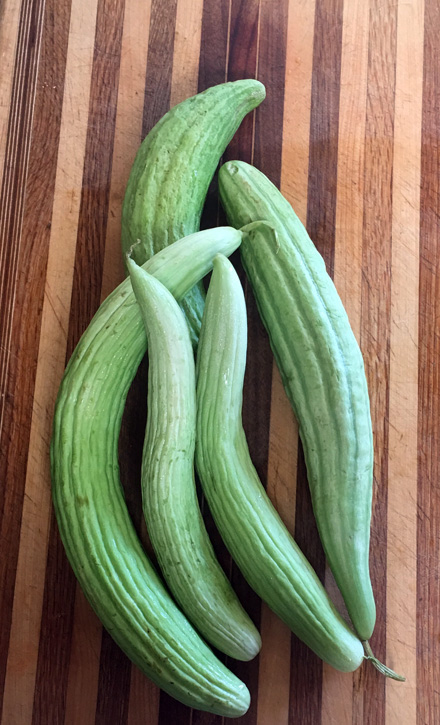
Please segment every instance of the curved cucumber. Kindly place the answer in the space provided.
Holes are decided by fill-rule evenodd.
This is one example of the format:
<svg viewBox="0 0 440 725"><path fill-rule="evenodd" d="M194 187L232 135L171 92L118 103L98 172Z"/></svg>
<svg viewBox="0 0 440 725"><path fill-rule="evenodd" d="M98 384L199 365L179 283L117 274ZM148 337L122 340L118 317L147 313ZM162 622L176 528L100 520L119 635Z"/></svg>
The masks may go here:
<svg viewBox="0 0 440 725"><path fill-rule="evenodd" d="M100 619L117 643L139 668L164 690L184 703L200 709L234 717L243 714L249 706L249 694L246 687L215 657L173 602L142 548L127 510L119 475L118 456L118 437L126 395L147 346L142 319L128 279L116 288L100 307L78 344L69 362L59 390L54 419L51 446L52 492L59 529L70 563L86 596ZM155 256L146 267L179 298L210 270L213 256L220 251L230 255L240 244L241 234L234 229L219 229L201 232L179 242Z"/></svg>
<svg viewBox="0 0 440 725"><path fill-rule="evenodd" d="M147 335L149 360L148 383L148 414L142 464L142 486L143 510L148 532L162 572L171 591L187 617L206 639L218 649L230 656L242 660L252 659L260 650L261 640L259 633L241 605L216 558L199 509L194 476L194 458L196 413L194 357L188 327L183 313L175 299L165 286L129 258L127 264L136 298L140 307Z"/></svg>
<svg viewBox="0 0 440 725"><path fill-rule="evenodd" d="M198 230L203 206L209 185L225 148L238 128L245 115L261 103L265 97L265 88L259 81L248 79L217 85L178 104L165 114L144 139L135 158L126 189L122 212L122 245L124 257L136 243L131 257L141 265L155 253L177 240ZM193 342L197 342L203 310L204 292L201 282L185 298L182 305L190 327Z"/></svg>
<svg viewBox="0 0 440 725"><path fill-rule="evenodd" d="M197 417L196 462L203 489L216 524L232 556L250 585L291 629L321 658L339 670L352 672L362 663L363 645L338 614L313 569L285 527L268 497L251 462L241 419L242 392L246 358L247 325L244 296L238 277L229 261L219 254L214 261L214 268L207 296L197 358Z"/></svg>
<svg viewBox="0 0 440 725"><path fill-rule="evenodd" d="M241 249L242 261L251 284L289 398L297 418L305 456L314 512L325 553L356 631L362 640L369 640L375 624L375 605L369 573L369 551L373 464L372 430L367 386L362 356L341 301L319 253L290 205L277 189L261 172L245 163L234 161L223 165L219 177L221 199L230 223L238 227L259 219L265 219L276 228L277 238L267 225L256 226Z"/></svg>

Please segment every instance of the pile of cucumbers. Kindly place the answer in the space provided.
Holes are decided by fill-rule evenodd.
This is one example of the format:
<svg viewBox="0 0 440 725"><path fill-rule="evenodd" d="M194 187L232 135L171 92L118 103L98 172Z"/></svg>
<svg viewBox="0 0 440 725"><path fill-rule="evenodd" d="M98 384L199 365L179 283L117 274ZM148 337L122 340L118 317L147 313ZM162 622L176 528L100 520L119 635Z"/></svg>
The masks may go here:
<svg viewBox="0 0 440 725"><path fill-rule="evenodd" d="M343 672L351 672L368 658L387 676L402 679L375 659L368 644L375 624L375 606L369 573L369 547L373 470L373 450L369 399L362 357L342 304L323 261L288 202L259 170L238 160L225 163L219 171L220 196L230 226L198 232L205 196L222 154L246 114L264 101L265 87L254 79L214 86L172 108L145 138L136 157L127 186L122 215L122 247L128 276L101 305L75 349L61 383L54 416L51 455L53 500L60 533L70 562L83 591L105 627L130 659L161 688L188 706L234 718L246 713L251 699L247 687L214 655L207 642L230 657L248 661L258 654L262 640L217 561L199 509L195 481L195 469L217 527L231 555L252 588L321 659ZM247 340L246 309L241 282L228 258L238 247L290 401L299 424L314 511L325 554L345 602L352 627L339 615L315 572L287 530L263 488L250 457L241 418ZM147 424L143 451L141 485L144 516L162 576L157 572L142 547L127 510L119 475L118 440L127 393L148 346L149 355ZM206 298L202 279L213 270Z"/></svg>

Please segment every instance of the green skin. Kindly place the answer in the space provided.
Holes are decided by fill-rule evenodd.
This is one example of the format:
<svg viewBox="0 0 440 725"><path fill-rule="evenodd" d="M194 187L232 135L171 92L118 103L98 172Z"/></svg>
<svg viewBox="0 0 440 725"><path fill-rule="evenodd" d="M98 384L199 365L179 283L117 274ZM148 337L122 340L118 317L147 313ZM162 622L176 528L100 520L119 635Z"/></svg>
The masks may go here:
<svg viewBox="0 0 440 725"><path fill-rule="evenodd" d="M265 97L265 88L259 81L247 79L217 85L180 103L163 116L146 137L140 147L134 162L126 189L122 212L122 246L124 258L134 244L132 258L141 265L155 253L177 240L198 230L202 211L209 185L222 155L245 115L261 103ZM204 304L204 290L201 282L186 295L182 305L190 328L192 343L197 344Z"/></svg>
<svg viewBox="0 0 440 725"><path fill-rule="evenodd" d="M118 439L126 395L147 347L144 325L129 279L116 288L100 307L78 344L69 362L59 390L54 419L51 447L52 493L60 533L71 565L86 596L103 624L121 648L143 672L168 693L187 705L230 717L238 717L248 710L250 698L247 688L213 654L174 603L147 557L137 536L127 509L120 480L118 460ZM210 270L215 253L231 254L241 243L241 233L228 227L195 234L162 251L144 266L179 299Z"/></svg>
<svg viewBox="0 0 440 725"><path fill-rule="evenodd" d="M203 490L216 524L232 556L249 584L279 617L322 659L337 669L347 672L357 669L363 660L363 648L360 641L339 615L313 569L282 522L265 491L250 458L241 418L243 384L246 360L247 323L245 302L242 287L233 267L224 256L218 255L214 260L214 267L207 296L197 357L197 408L196 463Z"/></svg>
<svg viewBox="0 0 440 725"><path fill-rule="evenodd" d="M148 385L148 414L142 464L142 486L143 508L147 529L163 575L173 595L185 614L206 640L229 656L242 660L250 660L258 654L261 646L260 635L240 603L216 558L199 509L194 476L194 461L196 410L194 355L184 314L173 296L164 285L129 258L127 264L136 298L140 307L147 335L149 362Z"/></svg>
<svg viewBox="0 0 440 725"><path fill-rule="evenodd" d="M315 518L326 556L356 631L362 640L369 640L374 628L376 613L369 572L369 550L373 471L373 443L368 391L362 356L343 306L332 281L326 271L324 262L292 208L276 187L259 171L246 163L234 161L224 165L218 173L221 199L230 223L237 228L263 218L271 225L256 225L241 248L241 258L256 299L286 391L295 413L304 450Z"/></svg>

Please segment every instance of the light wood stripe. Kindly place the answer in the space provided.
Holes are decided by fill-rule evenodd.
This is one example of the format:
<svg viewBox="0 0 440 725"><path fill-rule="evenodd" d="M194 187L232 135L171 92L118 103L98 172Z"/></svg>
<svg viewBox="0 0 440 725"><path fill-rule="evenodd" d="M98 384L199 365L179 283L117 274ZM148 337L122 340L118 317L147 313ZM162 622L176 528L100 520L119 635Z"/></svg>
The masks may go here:
<svg viewBox="0 0 440 725"><path fill-rule="evenodd" d="M315 12L315 0L290 0L287 33L287 49L284 106L283 145L280 189L292 206L302 222L306 224L307 207L311 95L313 60L313 43Z"/></svg>
<svg viewBox="0 0 440 725"><path fill-rule="evenodd" d="M114 178L116 183L121 184L119 198L111 196L111 202L115 201L115 210L109 214L113 228L117 219L118 234L110 248L107 235L106 256L121 258L119 251L120 245L119 231L120 207L132 162L127 169L127 159L133 159L139 145L142 126L143 98L143 90L145 86L145 70L147 59L148 42L144 39L144 57L141 62L137 59L136 89L130 89L129 83L133 76L133 63L127 69L128 78L125 79L124 37L123 46L120 85L121 108L131 105L129 98L124 104L125 88L134 97L141 99L142 103L134 107L119 126L117 117L114 160L118 159L120 146L118 142L121 137L121 158L126 165L122 168L118 164L113 168L112 191ZM193 4L190 9L182 1L178 1L176 12L176 25L174 37L173 64L171 84L170 107L176 104L197 92L198 71L203 3L199 1ZM132 667L128 716L128 724L136 725L144 719L146 710L148 714L148 723L157 723L159 714L160 691L134 666ZM150 27L150 2L144 10L149 15L142 20L136 16L136 7L139 14L138 5L134 3L131 10L131 3L126 8L126 14L131 11L129 22L135 33L135 27ZM133 127L138 133L129 137L128 128Z"/></svg>
<svg viewBox="0 0 440 725"><path fill-rule="evenodd" d="M89 78L93 48L94 32L92 4L80 5L76 3L72 9L70 39L67 60L66 79L49 252L42 319L41 342L38 362L23 513L6 683L3 716L4 722L31 722L45 573L47 544L51 509L50 497L49 443L56 392L64 369L73 267L87 119Z"/></svg>
<svg viewBox="0 0 440 725"><path fill-rule="evenodd" d="M170 107L197 93L199 66L199 58L202 26L203 0L194 0L189 4L178 0L176 15L176 22L174 42L173 65L171 85Z"/></svg>
<svg viewBox="0 0 440 725"><path fill-rule="evenodd" d="M126 0L121 55L118 100L115 130L112 171L101 296L102 301L125 276L121 248L120 229L122 204L126 185L134 158L142 139L145 83L146 79L151 7L151 1L140 4L131 0ZM147 711L151 724L157 722L159 697L159 690L133 665L131 669L127 722L134 725L141 721ZM90 619L94 615L90 611Z"/></svg>
<svg viewBox="0 0 440 725"><path fill-rule="evenodd" d="M386 690L386 724L416 723L416 630L417 608L416 574L417 570L417 479L418 451L417 444L418 414L418 337L419 273L419 223L423 66L423 44L424 12L423 0L412 0L398 4L393 172L392 283L391 311L389 437L387 536L387 661L392 667L406 676L407 682L403 684L388 680Z"/></svg>
<svg viewBox="0 0 440 725"><path fill-rule="evenodd" d="M394 99L395 86L397 6L392 0L370 0L368 77L367 82L367 107L364 148L364 213L363 236L361 344L368 382L373 430L374 454L374 474L370 556L370 571L377 612L376 623L371 642L374 653L384 662L386 653L387 499L389 423L389 382L391 306L392 204ZM354 689L354 713L363 715L363 722L385 723L385 680L372 666L362 668L360 685Z"/></svg>
<svg viewBox="0 0 440 725"><path fill-rule="evenodd" d="M111 292L124 277L120 240L120 224L122 200L131 165L141 140L141 136L148 41L151 2L140 4L127 0L124 13L118 93L112 166L101 292L101 301ZM75 608L72 629L72 646L69 671L66 711L66 723L94 723L97 702L102 628L77 584L75 596ZM85 687L87 697L82 696Z"/></svg>
<svg viewBox="0 0 440 725"><path fill-rule="evenodd" d="M425 0L423 95L421 161L419 300L419 359L418 382L419 386L418 443L417 538L417 725L438 723L440 710L440 640L439 636L440 582L438 563L440 559L440 378L439 371L440 349L440 129L439 121L440 87L438 80L438 70L440 66L440 7L437 0Z"/></svg>
<svg viewBox="0 0 440 725"><path fill-rule="evenodd" d="M341 92L339 106L338 156L337 173L335 246L334 257L334 282L347 312L355 335L360 341L362 244L364 180L363 173L368 56L368 27L369 3L362 0L354 0L344 5L341 69ZM322 690L322 725L348 725L353 720L353 675L340 673L324 663ZM348 618L342 597L327 564L325 578L326 588L339 610Z"/></svg>
<svg viewBox="0 0 440 725"><path fill-rule="evenodd" d="M16 61L15 57L19 27L19 21L21 4L21 0L5 0L3 5L0 26L0 55L1 63L0 86L0 182L3 175L7 138L8 121L11 102L11 97L15 63Z"/></svg>
<svg viewBox="0 0 440 725"><path fill-rule="evenodd" d="M141 3L134 0L126 0L122 41L120 73L113 156L108 219L107 226L101 296L101 302L110 293L125 276L121 250L120 230L122 203L126 185L134 158L142 139L142 125L150 20L151 0Z"/></svg>
<svg viewBox="0 0 440 725"><path fill-rule="evenodd" d="M283 131L283 150L281 172L281 190L305 224L307 207L308 163L315 3L308 0L290 1L288 11L286 66ZM267 491L288 529L294 535L295 524L297 451L298 443L298 427L282 384L278 369L274 362L272 376L270 432L268 468ZM258 696L258 725L287 725L289 720L291 637L290 630L267 606L262 605L261 632L264 645L260 657Z"/></svg>

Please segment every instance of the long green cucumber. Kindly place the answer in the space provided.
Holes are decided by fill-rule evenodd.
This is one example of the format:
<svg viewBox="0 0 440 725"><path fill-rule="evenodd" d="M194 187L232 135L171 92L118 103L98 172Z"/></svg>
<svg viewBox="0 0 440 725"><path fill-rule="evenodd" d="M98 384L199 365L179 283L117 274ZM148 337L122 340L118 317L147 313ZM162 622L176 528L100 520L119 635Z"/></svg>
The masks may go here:
<svg viewBox="0 0 440 725"><path fill-rule="evenodd" d="M251 586L289 627L321 658L340 671L354 671L363 661L363 648L361 642L338 614L316 574L285 527L262 486L250 457L241 419L243 381L245 372L247 331L245 300L239 279L230 262L221 254L214 259L214 267L207 296L197 356L197 408L196 463L204 493L217 526L233 558Z"/></svg>
<svg viewBox="0 0 440 725"><path fill-rule="evenodd" d="M221 199L230 223L238 227L258 219L265 219L276 228L277 238L268 226L258 225L246 238L246 243L241 249L242 261L251 284L286 390L299 424L299 432L303 444L315 518L326 556L356 631L362 640L368 640L373 632L376 614L369 572L369 550L372 497L373 457L372 429L367 385L362 356L344 308L322 258L290 205L275 186L257 169L242 162L232 161L222 167L219 177Z"/></svg>
<svg viewBox="0 0 440 725"><path fill-rule="evenodd" d="M100 619L117 643L139 668L157 684L177 699L196 708L234 717L244 713L249 706L249 694L246 687L215 657L171 599L141 546L126 507L119 474L118 455L118 438L126 395L147 346L142 318L128 278L102 304L79 342L69 362L59 390L54 419L51 446L52 492L59 529L70 563L86 596ZM146 264L146 268L159 279L179 298L210 270L213 256L218 252L231 254L240 244L242 233L226 228L197 233L165 249Z"/></svg>
<svg viewBox="0 0 440 725"><path fill-rule="evenodd" d="M261 638L255 626L242 607L215 555L199 509L194 474L194 456L196 417L195 366L189 331L184 314L173 296L163 284L129 258L127 264L136 298L140 307L146 331L149 357L148 384L148 413L142 463L142 487L143 509L148 532L164 578L182 610L206 640L229 656L242 660L252 659L260 650Z"/></svg>
<svg viewBox="0 0 440 725"><path fill-rule="evenodd" d="M122 245L124 257L135 243L131 257L141 265L155 253L177 240L198 230L203 206L209 185L223 152L246 114L260 104L265 97L265 88L259 81L247 79L217 85L178 104L165 114L148 134L142 143L134 161L126 189L122 212ZM203 310L204 291L201 283L186 295L182 304L190 327L193 344L197 342Z"/></svg>

